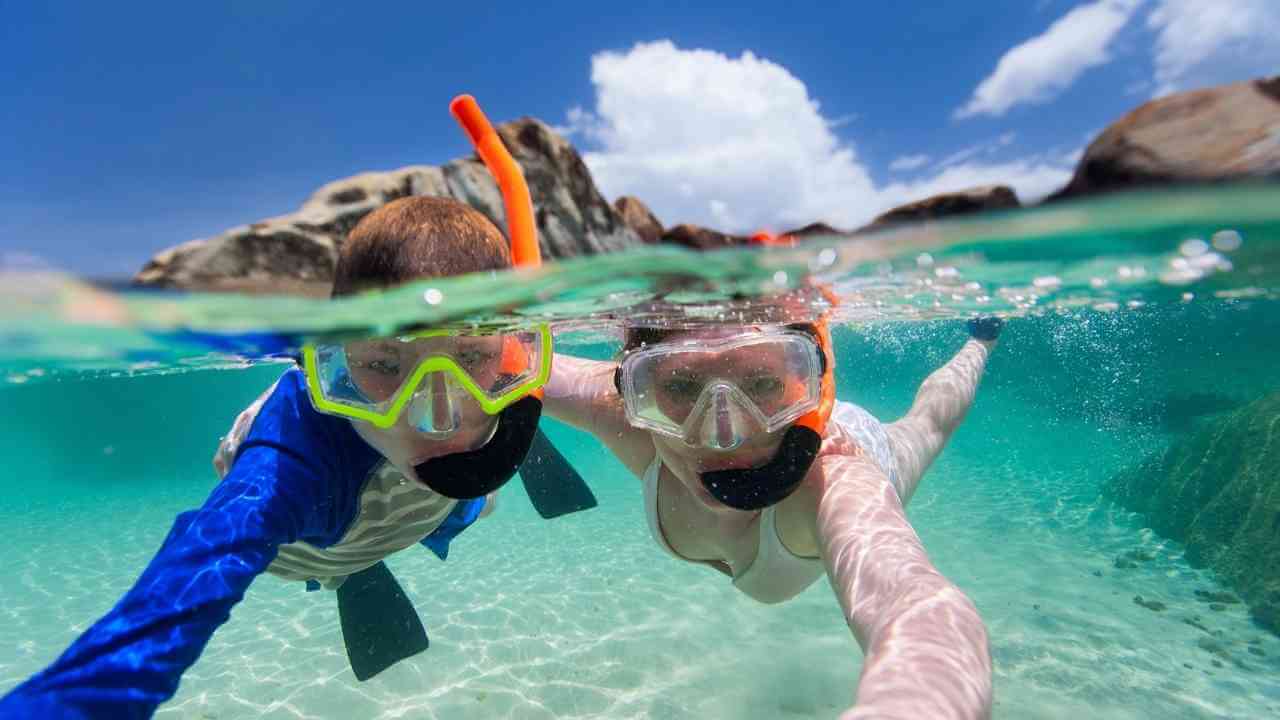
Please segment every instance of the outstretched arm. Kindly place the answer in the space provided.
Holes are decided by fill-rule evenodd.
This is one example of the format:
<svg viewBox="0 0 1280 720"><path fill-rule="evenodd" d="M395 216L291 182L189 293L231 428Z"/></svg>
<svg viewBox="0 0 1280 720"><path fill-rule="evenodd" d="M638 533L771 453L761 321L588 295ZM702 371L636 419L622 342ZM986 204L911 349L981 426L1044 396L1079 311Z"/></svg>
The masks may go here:
<svg viewBox="0 0 1280 720"><path fill-rule="evenodd" d="M200 509L180 514L156 555L129 592L106 615L87 630L53 664L0 699L0 718L150 718L158 704L173 696L182 673L198 658L215 630L228 619L232 607L241 600L250 584L275 559L279 546L300 538L333 537L338 473L353 461L345 447L372 454L351 437L339 437L338 432L353 433L342 421L324 420L297 404L304 397L299 376L280 380L292 393L273 392L232 467Z"/></svg>
<svg viewBox="0 0 1280 720"><path fill-rule="evenodd" d="M652 461L656 451L652 442L646 434L630 426L626 420L621 398L614 385L615 363L584 359L558 354L554 358L551 377L544 391L544 409L551 416L576 428L590 433L608 446L621 461L637 476L641 476Z"/></svg>
<svg viewBox="0 0 1280 720"><path fill-rule="evenodd" d="M965 720L990 717L992 697L991 661L986 630L972 601L932 566L917 535L908 522L896 490L876 462L865 455L826 455L817 460L821 486L816 528L828 576L849 624L865 654L855 705L841 720L932 718Z"/></svg>
<svg viewBox="0 0 1280 720"><path fill-rule="evenodd" d="M1001 322L996 317L970 321L970 331L973 336L948 363L928 376L919 389L912 406L904 417L886 427L898 469L898 490L904 505L909 502L924 474L964 418L972 404L990 352L994 349Z"/></svg>

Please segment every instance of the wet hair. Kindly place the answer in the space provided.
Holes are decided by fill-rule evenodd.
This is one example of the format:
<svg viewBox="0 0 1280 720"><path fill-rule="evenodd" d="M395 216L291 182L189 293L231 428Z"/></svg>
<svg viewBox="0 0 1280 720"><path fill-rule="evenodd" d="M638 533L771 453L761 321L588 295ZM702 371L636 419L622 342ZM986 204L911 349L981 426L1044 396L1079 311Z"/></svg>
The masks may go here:
<svg viewBox="0 0 1280 720"><path fill-rule="evenodd" d="M696 331L696 327L682 327L674 328L668 327L632 326L624 329L623 345L622 349L624 353L650 345L661 343L684 334ZM816 325L809 323L794 323L784 326L789 330L803 332L811 336L816 343L821 343ZM724 327L722 326L709 325L706 327Z"/></svg>
<svg viewBox="0 0 1280 720"><path fill-rule="evenodd" d="M333 298L366 290L386 288L425 278L443 277L512 267L509 244L501 232L487 217L463 203L447 198L415 196L395 200L370 213L357 224L339 250L332 293Z"/></svg>

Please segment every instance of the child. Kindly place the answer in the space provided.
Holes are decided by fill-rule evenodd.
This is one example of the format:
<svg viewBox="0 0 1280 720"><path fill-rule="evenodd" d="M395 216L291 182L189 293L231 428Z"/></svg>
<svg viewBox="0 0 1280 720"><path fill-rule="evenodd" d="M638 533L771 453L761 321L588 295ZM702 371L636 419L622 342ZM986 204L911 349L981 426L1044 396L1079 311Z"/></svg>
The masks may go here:
<svg viewBox="0 0 1280 720"><path fill-rule="evenodd" d="M511 478L533 443L552 354L548 327L529 332L479 333L434 329L385 338L305 346L302 367L289 370L242 419L219 469L226 474L200 509L180 514L157 554L132 589L53 664L0 699L0 718L145 718L175 692L181 674L194 662L256 576L264 572L337 589L344 634L355 672L361 680L427 647L427 637L414 611L381 560L389 554L422 542L444 559L450 540L480 516L489 495ZM512 224L513 247L483 215L451 199L413 197L395 201L364 217L341 248L335 273L334 297L387 288L416 280L503 269L539 262L526 189L515 165L469 97L455 100L454 110L502 186Z"/></svg>
<svg viewBox="0 0 1280 720"><path fill-rule="evenodd" d="M545 394L549 414L597 436L643 482L645 510L654 542L677 559L702 564L731 578L736 588L765 604L786 601L826 574L866 656L855 709L845 717L977 718L990 716L991 664L985 628L972 603L933 567L903 511L926 470L969 409L1001 324L994 318L970 323L972 338L947 365L926 378L905 418L884 425L855 404L835 401L831 341L824 322L800 321L778 307L767 307L757 317L692 321L686 327L630 325L618 364L558 356Z"/></svg>

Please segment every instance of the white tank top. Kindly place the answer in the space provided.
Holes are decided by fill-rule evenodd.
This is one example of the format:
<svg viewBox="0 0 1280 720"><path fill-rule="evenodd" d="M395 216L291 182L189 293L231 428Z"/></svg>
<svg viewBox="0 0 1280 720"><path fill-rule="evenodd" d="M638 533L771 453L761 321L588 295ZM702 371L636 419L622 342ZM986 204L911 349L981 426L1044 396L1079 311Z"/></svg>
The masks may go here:
<svg viewBox="0 0 1280 720"><path fill-rule="evenodd" d="M746 568L734 573L732 583L740 590L756 600L766 603L780 603L799 594L826 572L822 559L797 556L786 548L776 530L776 507L767 507L760 512L759 522L760 534L756 556ZM847 432L884 470L896 489L898 485L896 465L884 426L865 410L851 403L837 402L828 432ZM667 541L659 520L658 489L661 466L660 458L656 457L642 476L645 509L651 534L659 546L674 557L689 562L705 562L690 560L678 554Z"/></svg>

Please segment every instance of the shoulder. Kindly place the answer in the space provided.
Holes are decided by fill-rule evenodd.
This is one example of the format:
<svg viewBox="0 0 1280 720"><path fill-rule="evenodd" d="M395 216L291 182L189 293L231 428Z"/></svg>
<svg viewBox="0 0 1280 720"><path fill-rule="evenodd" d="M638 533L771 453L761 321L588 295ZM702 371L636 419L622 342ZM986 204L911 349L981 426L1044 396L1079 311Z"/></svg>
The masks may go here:
<svg viewBox="0 0 1280 720"><path fill-rule="evenodd" d="M317 412L311 404L306 383L301 370L293 368L286 371L273 387L240 414L218 452L228 470L249 448L288 454L302 460L363 476L381 459L377 452L361 439L351 426L349 421Z"/></svg>

